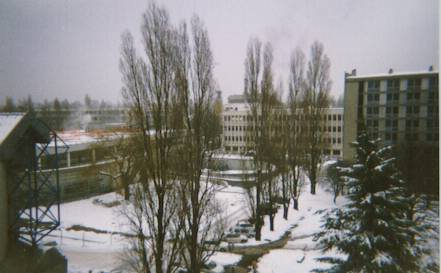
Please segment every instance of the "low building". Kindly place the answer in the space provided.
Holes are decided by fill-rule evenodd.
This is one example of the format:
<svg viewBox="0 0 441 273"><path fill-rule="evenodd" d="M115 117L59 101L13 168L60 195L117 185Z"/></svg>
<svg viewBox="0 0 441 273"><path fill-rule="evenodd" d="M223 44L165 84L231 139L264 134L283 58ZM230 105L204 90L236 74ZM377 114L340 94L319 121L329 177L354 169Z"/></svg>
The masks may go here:
<svg viewBox="0 0 441 273"><path fill-rule="evenodd" d="M71 130L57 133L60 137L69 148L68 150L58 151L60 197L61 201L67 201L91 196L111 191L116 189L116 178L118 175L115 171L115 155L114 151L120 138L130 133L126 131L112 132L108 132L100 130L89 131L81 130ZM52 142L48 150L48 154L43 157L39 162L44 173L49 167L54 158L55 150Z"/></svg>
<svg viewBox="0 0 441 273"><path fill-rule="evenodd" d="M242 153L246 152L248 120L249 120L250 110L249 105L245 103L230 103L225 106L222 115L223 126L222 143L222 147L225 152L232 153ZM322 152L326 155L337 157L341 157L343 145L342 137L343 133L343 108L328 108L324 111L323 122L323 131L326 132L326 136L327 148Z"/></svg>

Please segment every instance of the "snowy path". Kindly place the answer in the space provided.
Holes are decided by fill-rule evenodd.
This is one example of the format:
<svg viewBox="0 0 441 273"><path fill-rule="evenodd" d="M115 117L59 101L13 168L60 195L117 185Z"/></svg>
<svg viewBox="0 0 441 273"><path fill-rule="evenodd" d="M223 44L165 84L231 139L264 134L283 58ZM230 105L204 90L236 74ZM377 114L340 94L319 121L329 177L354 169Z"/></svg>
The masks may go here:
<svg viewBox="0 0 441 273"><path fill-rule="evenodd" d="M337 206L333 202L332 194L325 191L322 187L318 186L316 195L309 194L309 185L305 185L304 190L299 199L299 210L297 211L290 209L288 220L296 225L291 231L291 237L285 246L280 249L272 250L261 258L258 263L258 273L271 273L275 272L282 273L289 273L294 272L298 273L309 272L316 267L325 268L327 264L320 263L314 260L321 255L320 249L313 239L313 234L320 230L321 222L321 215L315 213L319 210ZM344 201L341 197L337 201L337 205L341 205Z"/></svg>

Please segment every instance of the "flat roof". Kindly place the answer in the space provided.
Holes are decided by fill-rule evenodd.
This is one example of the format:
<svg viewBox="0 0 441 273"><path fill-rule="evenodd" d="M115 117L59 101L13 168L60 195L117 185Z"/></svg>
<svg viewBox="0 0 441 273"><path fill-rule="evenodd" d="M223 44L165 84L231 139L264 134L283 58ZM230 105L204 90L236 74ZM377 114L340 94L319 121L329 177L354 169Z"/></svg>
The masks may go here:
<svg viewBox="0 0 441 273"><path fill-rule="evenodd" d="M360 75L352 76L350 75L345 78L348 80L370 79L372 78L389 78L400 77L419 76L432 75L436 75L440 72L436 71L429 71L424 71L404 72L383 73L379 74L364 75Z"/></svg>
<svg viewBox="0 0 441 273"><path fill-rule="evenodd" d="M19 123L23 118L26 114L27 113L21 113L16 112L12 113L0 113L0 146L3 142Z"/></svg>

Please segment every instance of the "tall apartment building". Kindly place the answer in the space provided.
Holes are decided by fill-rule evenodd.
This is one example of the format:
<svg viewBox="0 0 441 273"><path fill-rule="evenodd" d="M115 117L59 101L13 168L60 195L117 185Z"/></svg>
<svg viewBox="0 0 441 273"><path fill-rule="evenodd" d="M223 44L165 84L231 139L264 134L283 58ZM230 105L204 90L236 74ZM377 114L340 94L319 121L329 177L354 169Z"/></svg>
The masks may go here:
<svg viewBox="0 0 441 273"><path fill-rule="evenodd" d="M247 134L246 130L248 126L248 118L250 109L248 104L244 103L230 103L225 106L222 115L223 125L222 146L225 152L242 153L246 151L246 140ZM327 136L328 148L324 150L324 154L340 157L342 154L343 142L342 138L343 130L343 108L327 108L324 115L323 120L324 121L323 128L324 132L327 132Z"/></svg>
<svg viewBox="0 0 441 273"><path fill-rule="evenodd" d="M372 138L381 138L386 145L393 145L405 141L417 141L431 143L438 143L439 135L438 104L438 73L431 66L428 71L403 73L394 73L392 69L388 73L368 76L358 76L355 69L351 74L345 73L344 107L343 160L353 160L356 151L350 145L364 128Z"/></svg>

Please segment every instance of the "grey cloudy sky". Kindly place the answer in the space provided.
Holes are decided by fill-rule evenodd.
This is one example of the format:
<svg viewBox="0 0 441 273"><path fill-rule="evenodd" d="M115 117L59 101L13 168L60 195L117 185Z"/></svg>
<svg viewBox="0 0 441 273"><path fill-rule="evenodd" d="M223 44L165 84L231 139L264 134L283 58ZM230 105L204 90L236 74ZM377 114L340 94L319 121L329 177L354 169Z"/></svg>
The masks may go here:
<svg viewBox="0 0 441 273"><path fill-rule="evenodd" d="M197 13L205 23L209 33L216 64L215 69L216 80L224 96L243 92L243 65L247 43L251 35L272 43L275 51L275 64L276 79L285 79L291 50L299 46L309 53L308 47L315 40L321 40L332 62L331 73L333 84L332 93L337 96L343 92L345 72L357 67L358 74L369 74L386 72L391 66L396 71L426 70L432 64L438 70L439 9L437 0L358 0L287 0L283 1L239 0L208 1L201 0L165 0L160 2L168 9L173 22L191 18L192 14ZM0 102L7 96L18 98L31 94L35 100L51 99L56 97L82 101L86 93L99 100L120 101L121 82L118 66L121 33L128 28L139 41L141 16L147 5L147 1L97 0L1 0L0 5Z"/></svg>

